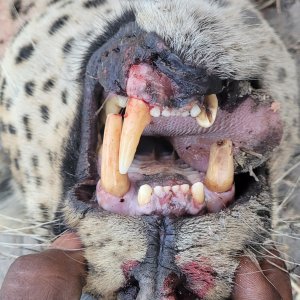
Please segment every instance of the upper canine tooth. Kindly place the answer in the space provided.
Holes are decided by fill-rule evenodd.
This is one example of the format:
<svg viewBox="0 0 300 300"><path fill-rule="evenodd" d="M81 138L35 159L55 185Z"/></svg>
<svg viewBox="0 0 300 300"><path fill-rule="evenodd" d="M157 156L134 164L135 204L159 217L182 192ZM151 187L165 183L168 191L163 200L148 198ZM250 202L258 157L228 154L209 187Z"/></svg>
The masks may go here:
<svg viewBox="0 0 300 300"><path fill-rule="evenodd" d="M228 191L232 187L234 180L234 168L233 155L232 142L229 140L225 140L214 143L210 149L210 154L207 172L204 182L207 188L215 192L224 192Z"/></svg>
<svg viewBox="0 0 300 300"><path fill-rule="evenodd" d="M159 117L161 113L159 107L153 107L150 111L150 115L154 117Z"/></svg>
<svg viewBox="0 0 300 300"><path fill-rule="evenodd" d="M150 122L151 118L148 105L144 101L132 98L130 98L127 105L125 114L121 136L119 158L119 170L121 174L126 174L134 158L135 153L142 134L145 128Z"/></svg>
<svg viewBox="0 0 300 300"><path fill-rule="evenodd" d="M212 126L215 121L217 115L218 105L218 100L216 95L214 94L209 95L205 96L204 103L204 107L199 114L196 119L198 123L201 127L207 128L211 126Z"/></svg>
<svg viewBox="0 0 300 300"><path fill-rule="evenodd" d="M198 203L201 204L204 202L205 195L204 194L204 187L202 182L197 182L192 185L191 190L193 199Z"/></svg>
<svg viewBox="0 0 300 300"><path fill-rule="evenodd" d="M201 110L200 108L196 103L192 108L190 112L191 117L196 117L200 114Z"/></svg>
<svg viewBox="0 0 300 300"><path fill-rule="evenodd" d="M142 206L148 204L150 202L153 191L152 187L150 185L146 184L144 185L143 185L139 188L138 197L138 202L140 206Z"/></svg>
<svg viewBox="0 0 300 300"><path fill-rule="evenodd" d="M101 149L101 185L104 190L109 193L115 196L121 197L128 192L130 186L130 182L127 174L123 175L119 173L119 153L120 139L122 124L122 115L109 114L106 121L105 126L103 142Z"/></svg>

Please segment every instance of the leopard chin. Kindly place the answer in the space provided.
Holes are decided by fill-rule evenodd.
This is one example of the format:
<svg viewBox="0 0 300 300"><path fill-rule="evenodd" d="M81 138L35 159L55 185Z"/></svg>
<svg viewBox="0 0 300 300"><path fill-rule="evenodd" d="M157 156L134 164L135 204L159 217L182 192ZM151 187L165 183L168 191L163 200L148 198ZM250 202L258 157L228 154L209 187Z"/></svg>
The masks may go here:
<svg viewBox="0 0 300 300"><path fill-rule="evenodd" d="M196 0L154 1L72 1L47 1L44 10L24 26L7 51L3 60L0 87L1 143L11 162L10 168L30 218L39 224L50 224L55 237L69 229L77 232L84 246L88 275L85 292L102 299L227 299L231 293L240 256L247 255L259 260L271 238L273 209L280 204L279 186L273 183L285 174L285 167L298 141L298 93L294 63L279 39L250 2L233 0L219 1ZM40 32L45 33L48 38L41 38Z"/></svg>

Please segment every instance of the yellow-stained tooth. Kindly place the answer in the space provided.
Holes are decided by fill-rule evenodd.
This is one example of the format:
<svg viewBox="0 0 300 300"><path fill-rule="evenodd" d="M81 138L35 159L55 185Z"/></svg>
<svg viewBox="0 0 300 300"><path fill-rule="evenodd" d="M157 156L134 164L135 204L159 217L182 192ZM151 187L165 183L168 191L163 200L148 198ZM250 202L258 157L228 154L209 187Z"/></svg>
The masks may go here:
<svg viewBox="0 0 300 300"><path fill-rule="evenodd" d="M130 98L127 105L125 114L121 136L119 158L119 170L121 174L126 174L133 161L136 150L142 134L146 126L150 123L151 119L149 107L144 101L132 98Z"/></svg>
<svg viewBox="0 0 300 300"><path fill-rule="evenodd" d="M215 192L225 192L231 189L234 181L234 168L233 155L232 142L229 140L223 140L212 144L210 150L210 154L207 172L204 182L207 188Z"/></svg>
<svg viewBox="0 0 300 300"><path fill-rule="evenodd" d="M101 185L104 190L109 193L115 196L121 197L125 195L128 191L130 187L130 183L127 173L126 175L120 174L119 169L119 151L120 139L122 127L122 115L109 114L106 119L103 142L101 150Z"/></svg>
<svg viewBox="0 0 300 300"><path fill-rule="evenodd" d="M204 107L202 108L200 113L196 118L197 121L200 126L206 128L212 126L215 121L217 115L218 105L218 100L216 94L213 94L205 96L204 103Z"/></svg>
<svg viewBox="0 0 300 300"><path fill-rule="evenodd" d="M193 184L191 188L192 196L195 201L200 204L202 204L204 201L205 200L204 187L202 182L198 182L194 184Z"/></svg>

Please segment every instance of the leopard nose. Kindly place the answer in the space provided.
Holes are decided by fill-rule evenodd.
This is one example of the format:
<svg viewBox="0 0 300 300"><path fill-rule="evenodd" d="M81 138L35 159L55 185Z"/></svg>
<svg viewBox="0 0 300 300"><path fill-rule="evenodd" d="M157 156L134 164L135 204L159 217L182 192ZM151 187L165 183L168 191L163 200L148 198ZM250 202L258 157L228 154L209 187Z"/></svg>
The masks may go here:
<svg viewBox="0 0 300 300"><path fill-rule="evenodd" d="M135 300L133 299L144 300L152 299L159 300L195 300L200 298L194 294L187 289L185 287L182 281L173 273L167 280L162 283L163 290L154 290L153 285L146 280L140 283L136 282L132 282L132 284L125 289L122 290L118 295L118 300ZM156 284L159 286L159 283Z"/></svg>

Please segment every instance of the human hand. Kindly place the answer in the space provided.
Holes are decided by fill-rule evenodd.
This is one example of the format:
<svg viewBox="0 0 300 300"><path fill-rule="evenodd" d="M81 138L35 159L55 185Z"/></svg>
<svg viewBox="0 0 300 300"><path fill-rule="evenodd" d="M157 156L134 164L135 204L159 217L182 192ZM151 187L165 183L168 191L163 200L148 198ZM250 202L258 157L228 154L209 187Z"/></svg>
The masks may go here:
<svg viewBox="0 0 300 300"><path fill-rule="evenodd" d="M85 283L86 270L81 243L78 237L73 233L65 233L52 244L50 249L36 254L32 254L19 257L10 267L2 285L0 292L0 300L38 300L59 299L63 300L76 299L80 299L83 287Z"/></svg>
<svg viewBox="0 0 300 300"><path fill-rule="evenodd" d="M240 264L237 270L235 280L235 285L232 298L234 300L281 300L279 299L288 300L292 300L292 290L289 275L286 271L284 262L280 258L277 251L269 251L270 257L262 261L259 267L247 257L241 258Z"/></svg>

